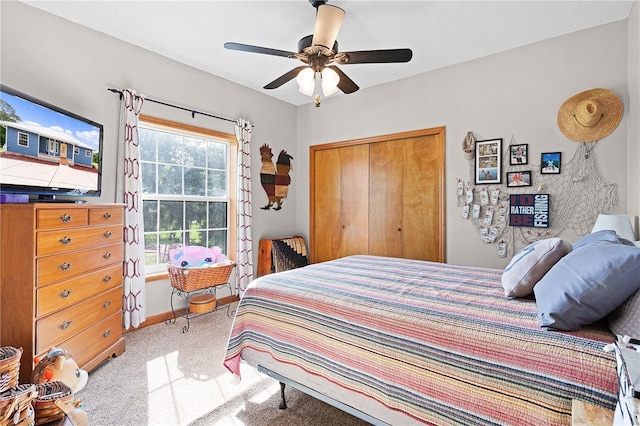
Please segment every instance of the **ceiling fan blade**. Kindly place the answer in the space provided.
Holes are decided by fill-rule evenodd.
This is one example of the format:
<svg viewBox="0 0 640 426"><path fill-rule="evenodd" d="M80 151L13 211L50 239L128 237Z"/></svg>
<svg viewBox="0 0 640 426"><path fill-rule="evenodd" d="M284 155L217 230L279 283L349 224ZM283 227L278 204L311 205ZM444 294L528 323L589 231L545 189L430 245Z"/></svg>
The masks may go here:
<svg viewBox="0 0 640 426"><path fill-rule="evenodd" d="M223 45L226 49L256 53L264 54L268 55L279 56L290 58L294 58L296 53L287 51L263 47L249 45L231 42L228 42Z"/></svg>
<svg viewBox="0 0 640 426"><path fill-rule="evenodd" d="M374 50L364 51L340 52L334 59L335 62L342 65L349 64L374 63L388 63L409 62L412 57L412 53L411 49L389 49L385 50Z"/></svg>
<svg viewBox="0 0 640 426"><path fill-rule="evenodd" d="M338 7L324 4L318 6L317 9L316 19L312 42L312 46L320 46L323 51L332 49L345 16L345 11Z"/></svg>
<svg viewBox="0 0 640 426"><path fill-rule="evenodd" d="M327 67L333 70L338 74L340 78L339 82L337 86L343 93L348 94L352 93L359 90L359 86L337 67L335 66L329 66Z"/></svg>
<svg viewBox="0 0 640 426"><path fill-rule="evenodd" d="M300 66L293 69L279 77L270 83L264 86L264 89L274 89L279 87L289 81L295 78L302 69L309 68L306 66Z"/></svg>

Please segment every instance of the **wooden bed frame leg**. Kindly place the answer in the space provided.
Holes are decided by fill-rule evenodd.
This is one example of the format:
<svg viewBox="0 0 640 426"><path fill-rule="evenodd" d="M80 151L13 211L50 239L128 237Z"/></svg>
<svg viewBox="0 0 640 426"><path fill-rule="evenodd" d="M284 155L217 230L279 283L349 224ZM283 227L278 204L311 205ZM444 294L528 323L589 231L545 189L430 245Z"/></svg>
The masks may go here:
<svg viewBox="0 0 640 426"><path fill-rule="evenodd" d="M287 408L287 406L285 398L285 383L281 382L280 381L281 398L281 402L279 406L279 409L283 410Z"/></svg>

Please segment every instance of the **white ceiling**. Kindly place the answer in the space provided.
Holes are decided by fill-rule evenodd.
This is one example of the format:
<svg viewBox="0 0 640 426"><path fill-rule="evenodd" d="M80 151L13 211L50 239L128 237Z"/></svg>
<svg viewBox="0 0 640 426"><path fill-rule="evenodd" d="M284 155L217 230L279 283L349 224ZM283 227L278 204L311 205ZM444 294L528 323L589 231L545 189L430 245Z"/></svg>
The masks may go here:
<svg viewBox="0 0 640 426"><path fill-rule="evenodd" d="M628 18L633 1L555 1L387 1L363 0L341 1L335 0L327 3L343 8L347 13L337 38L340 51L409 48L413 49L413 58L409 63L391 64L356 64L339 66L362 89L576 31ZM312 102L312 98L300 94L294 79L277 89L265 90L263 86L302 63L295 59L223 49L223 44L228 41L296 52L299 38L313 33L316 11L307 0L271 1L90 1L20 0L27 4L141 47L296 105ZM359 93L347 95L338 92L335 96L355 96Z"/></svg>

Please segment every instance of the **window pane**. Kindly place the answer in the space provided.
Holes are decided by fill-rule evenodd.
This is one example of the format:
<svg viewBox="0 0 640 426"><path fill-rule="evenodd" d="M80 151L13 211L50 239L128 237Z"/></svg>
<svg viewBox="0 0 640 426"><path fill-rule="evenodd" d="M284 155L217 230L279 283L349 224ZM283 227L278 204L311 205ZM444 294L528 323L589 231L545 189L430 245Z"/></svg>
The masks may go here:
<svg viewBox="0 0 640 426"><path fill-rule="evenodd" d="M227 163L227 144L217 143L209 143L208 156L208 167L212 169L226 170L227 168L226 161Z"/></svg>
<svg viewBox="0 0 640 426"><path fill-rule="evenodd" d="M227 228L227 203L223 202L215 202L209 204L209 218L210 228Z"/></svg>
<svg viewBox="0 0 640 426"><path fill-rule="evenodd" d="M148 129L138 128L138 132L140 147L140 157L142 161L148 161L155 162L157 159L156 154L157 152L155 140L156 132Z"/></svg>
<svg viewBox="0 0 640 426"><path fill-rule="evenodd" d="M159 131L157 132L158 140L158 161L161 163L178 164L182 164L182 136Z"/></svg>
<svg viewBox="0 0 640 426"><path fill-rule="evenodd" d="M184 173L185 173L184 180L184 195L196 195L203 196L207 194L205 194L206 182L206 173L205 169L201 168L186 168L185 166Z"/></svg>
<svg viewBox="0 0 640 426"><path fill-rule="evenodd" d="M206 167L206 158L207 146L209 143L205 140L198 138L188 137L184 137L184 165L191 166Z"/></svg>
<svg viewBox="0 0 640 426"><path fill-rule="evenodd" d="M145 245L145 265L153 265L158 264L158 238L157 234L153 233L148 233L150 234L144 233ZM146 222L145 227L146 229Z"/></svg>
<svg viewBox="0 0 640 426"><path fill-rule="evenodd" d="M183 247L182 240L182 236L180 233L180 238L176 240L175 235L167 233L161 233L159 237L160 241L159 263L161 264L168 263L170 258L170 254L172 250L176 250Z"/></svg>
<svg viewBox="0 0 640 426"><path fill-rule="evenodd" d="M208 195L214 197L224 197L226 194L226 171L214 171L210 170L209 173L208 191Z"/></svg>
<svg viewBox="0 0 640 426"><path fill-rule="evenodd" d="M155 194L156 192L157 175L156 174L156 167L155 163L144 163L144 161L141 165L142 181L142 189L144 194Z"/></svg>
<svg viewBox="0 0 640 426"><path fill-rule="evenodd" d="M214 230L209 232L209 247L217 246L221 248L222 253L228 257L231 255L227 251L227 244L226 246L227 238L227 230Z"/></svg>
<svg viewBox="0 0 640 426"><path fill-rule="evenodd" d="M180 238L174 241L173 241L173 237L165 237L172 240L171 242L176 242L182 241L181 234L184 225L183 208L183 202L179 201L160 201L159 214L159 223L160 231L170 231L168 232L177 231L176 233L180 234ZM167 242L163 241L161 236L161 242Z"/></svg>
<svg viewBox="0 0 640 426"><path fill-rule="evenodd" d="M158 206L156 200L143 200L143 214L144 228L145 232L157 232L157 220Z"/></svg>
<svg viewBox="0 0 640 426"><path fill-rule="evenodd" d="M158 194L175 195L182 195L182 170L180 166L158 165Z"/></svg>
<svg viewBox="0 0 640 426"><path fill-rule="evenodd" d="M207 229L207 202L185 202L186 206L185 206L188 229L190 230Z"/></svg>

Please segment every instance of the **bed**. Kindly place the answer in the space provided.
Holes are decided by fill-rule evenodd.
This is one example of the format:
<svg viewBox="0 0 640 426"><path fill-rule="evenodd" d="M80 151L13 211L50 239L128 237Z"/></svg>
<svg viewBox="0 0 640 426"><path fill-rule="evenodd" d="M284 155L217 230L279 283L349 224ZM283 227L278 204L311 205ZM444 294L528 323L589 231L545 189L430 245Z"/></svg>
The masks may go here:
<svg viewBox="0 0 640 426"><path fill-rule="evenodd" d="M605 344L613 342L615 336L603 323L587 326L571 332L548 331L540 327L535 299L531 297L506 298L501 282L502 270L392 258L358 255L264 276L252 282L241 298L231 331L224 363L233 374L240 375L241 360L285 383L289 383L375 424L551 425L571 424L572 401L576 400L613 410L617 400L616 356L601 350Z"/></svg>

